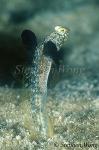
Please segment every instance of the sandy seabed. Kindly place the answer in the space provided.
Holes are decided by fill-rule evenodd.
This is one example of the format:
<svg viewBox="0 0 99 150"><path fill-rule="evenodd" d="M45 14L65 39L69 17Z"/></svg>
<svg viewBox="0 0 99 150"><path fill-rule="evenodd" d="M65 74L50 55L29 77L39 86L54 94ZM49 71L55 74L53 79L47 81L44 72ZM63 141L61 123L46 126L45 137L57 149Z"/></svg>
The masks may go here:
<svg viewBox="0 0 99 150"><path fill-rule="evenodd" d="M98 85L94 91L94 84L87 82L78 82L76 85L76 82L69 82L68 79L57 84L53 90L49 89L48 91L47 110L50 118L49 127L48 133L49 137L45 139L36 134L34 130L34 126L33 119L31 113L31 107L29 99L30 99L31 95L29 90L19 89L4 88L0 88L0 149L3 150L72 150L70 149L77 150L81 149L86 150L91 150L98 149L99 135L99 98L97 93L98 89Z"/></svg>

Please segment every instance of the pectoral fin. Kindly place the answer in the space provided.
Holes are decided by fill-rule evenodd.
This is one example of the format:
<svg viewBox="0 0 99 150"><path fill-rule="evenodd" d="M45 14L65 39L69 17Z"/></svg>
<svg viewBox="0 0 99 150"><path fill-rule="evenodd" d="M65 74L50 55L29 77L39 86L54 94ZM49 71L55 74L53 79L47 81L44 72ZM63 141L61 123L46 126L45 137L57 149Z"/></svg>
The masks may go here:
<svg viewBox="0 0 99 150"><path fill-rule="evenodd" d="M59 50L58 52L56 45L51 41L47 41L49 42L44 43L44 52L43 50L44 55L51 58L55 63L57 67L60 65L60 60L62 60L63 55L63 51Z"/></svg>

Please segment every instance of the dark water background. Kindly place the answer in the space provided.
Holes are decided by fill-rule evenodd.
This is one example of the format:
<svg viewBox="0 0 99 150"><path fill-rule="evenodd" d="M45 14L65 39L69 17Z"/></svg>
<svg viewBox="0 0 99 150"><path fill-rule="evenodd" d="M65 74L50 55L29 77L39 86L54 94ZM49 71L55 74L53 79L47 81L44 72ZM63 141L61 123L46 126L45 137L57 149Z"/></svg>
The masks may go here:
<svg viewBox="0 0 99 150"><path fill-rule="evenodd" d="M57 82L63 79L72 78L78 78L82 76L87 76L91 78L98 78L99 62L99 5L99 1L97 0L56 0L51 1L49 0L42 0L44 1L38 0L16 0L8 0L10 1L4 0L0 0L0 85L4 85L7 84L11 86L13 81L15 81L14 77L13 77L12 73L17 65L24 64L26 60L26 52L23 45L20 37L21 33L24 29L31 29L37 36L38 42L43 41L45 37L51 33L56 25L61 25L70 28L70 35L69 39L62 48L64 55L61 62L60 70L56 70L55 64L52 65L53 69L50 74L49 79L49 87L55 86ZM64 66L65 70L61 68Z"/></svg>

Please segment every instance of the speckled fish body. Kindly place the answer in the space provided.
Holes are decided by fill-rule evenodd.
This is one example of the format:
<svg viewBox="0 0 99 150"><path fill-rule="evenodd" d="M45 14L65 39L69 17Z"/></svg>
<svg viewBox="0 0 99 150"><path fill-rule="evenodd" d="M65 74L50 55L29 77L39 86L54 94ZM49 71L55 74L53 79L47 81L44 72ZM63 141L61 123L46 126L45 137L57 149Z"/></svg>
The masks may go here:
<svg viewBox="0 0 99 150"><path fill-rule="evenodd" d="M52 61L53 61L50 56L45 56L43 52L44 52L44 45L45 43L46 45L48 41L54 42L52 43L56 45L58 51L64 42L67 38L68 34L67 30L63 29L66 31L61 31L57 30L51 34L51 35L46 38L43 44L36 49L34 57L33 66L31 69L31 84L31 89L33 96L31 99L32 104L32 108L33 112L37 113L40 112L41 116L39 115L38 117L38 121L41 127L43 133L45 133L47 125L46 123L47 123L46 119L45 120L43 119L47 117L42 117L45 113L46 105L45 105L47 97L46 98L47 92L47 84L49 73L51 69Z"/></svg>
<svg viewBox="0 0 99 150"><path fill-rule="evenodd" d="M33 61L31 66L26 69L25 68L24 78L25 86L30 88L32 93L31 101L32 107L32 111L34 116L36 116L37 120L37 122L40 132L42 132L43 136L46 135L47 129L47 122L45 114L46 114L46 108L47 90L47 84L48 78L51 68L52 63L53 61L51 56L49 55L44 55L46 49L45 48L46 44L50 41L57 48L57 52L59 51L65 40L66 42L68 35L68 29L62 28L61 26L57 26L56 28L55 26L55 31L48 36L45 40L43 44L42 44L36 48ZM50 51L51 46L50 43L48 48Z"/></svg>
<svg viewBox="0 0 99 150"><path fill-rule="evenodd" d="M38 46L35 52L33 64L33 67L31 67L31 76L30 80L31 89L33 92L33 99L35 100L38 95L42 96L43 95L47 92L47 86L48 76L51 68L52 60L50 57L51 56L45 56L43 52L44 52L44 44L40 45L42 46ZM68 35L68 31L65 29L63 29L67 31L62 32L62 31L60 32L56 30L55 32L51 33L51 35L46 38L44 42L45 44L49 41L53 42L56 45L58 52L60 48L66 39L67 39Z"/></svg>

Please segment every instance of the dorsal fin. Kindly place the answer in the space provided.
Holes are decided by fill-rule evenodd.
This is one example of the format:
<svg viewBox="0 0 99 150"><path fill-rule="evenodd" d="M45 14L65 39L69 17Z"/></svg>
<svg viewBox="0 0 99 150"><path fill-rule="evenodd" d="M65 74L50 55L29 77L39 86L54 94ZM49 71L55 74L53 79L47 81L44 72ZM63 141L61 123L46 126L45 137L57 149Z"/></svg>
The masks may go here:
<svg viewBox="0 0 99 150"><path fill-rule="evenodd" d="M24 29L21 35L22 41L25 46L29 48L35 49L37 45L37 39L35 33L30 30L26 29L25 31Z"/></svg>
<svg viewBox="0 0 99 150"><path fill-rule="evenodd" d="M22 41L25 47L26 51L26 60L27 64L31 64L32 62L35 51L37 44L37 39L35 33L30 30L27 29L23 31L21 35Z"/></svg>

